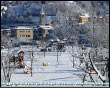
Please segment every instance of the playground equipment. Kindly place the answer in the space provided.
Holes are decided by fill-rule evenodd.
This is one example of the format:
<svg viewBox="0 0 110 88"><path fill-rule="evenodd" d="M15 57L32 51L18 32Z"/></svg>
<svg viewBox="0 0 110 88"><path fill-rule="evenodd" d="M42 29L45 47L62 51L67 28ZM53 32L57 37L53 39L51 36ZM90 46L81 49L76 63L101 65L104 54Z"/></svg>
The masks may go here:
<svg viewBox="0 0 110 88"><path fill-rule="evenodd" d="M19 68L24 68L25 67L24 64L24 51L20 50L15 50L17 51L13 51L13 55L9 57L9 61L14 63L14 65L17 64Z"/></svg>
<svg viewBox="0 0 110 88"><path fill-rule="evenodd" d="M24 70L25 71L23 72L27 74L28 72L28 74L31 73L32 68L27 66L25 66Z"/></svg>
<svg viewBox="0 0 110 88"><path fill-rule="evenodd" d="M48 63L45 64L43 61L42 66L48 66Z"/></svg>

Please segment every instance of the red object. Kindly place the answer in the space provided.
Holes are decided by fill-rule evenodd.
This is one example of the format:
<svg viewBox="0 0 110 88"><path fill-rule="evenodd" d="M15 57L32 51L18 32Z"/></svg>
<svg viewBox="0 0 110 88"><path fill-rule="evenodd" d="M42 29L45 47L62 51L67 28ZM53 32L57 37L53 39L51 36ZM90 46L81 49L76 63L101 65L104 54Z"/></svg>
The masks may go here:
<svg viewBox="0 0 110 88"><path fill-rule="evenodd" d="M66 42L69 42L71 40L66 40Z"/></svg>
<svg viewBox="0 0 110 88"><path fill-rule="evenodd" d="M93 70L91 70L91 72L96 72Z"/></svg>
<svg viewBox="0 0 110 88"><path fill-rule="evenodd" d="M30 69L31 70L32 70L31 66Z"/></svg>
<svg viewBox="0 0 110 88"><path fill-rule="evenodd" d="M28 70L28 68L25 69Z"/></svg>
<svg viewBox="0 0 110 88"><path fill-rule="evenodd" d="M19 58L19 62L23 62L25 60L23 58Z"/></svg>

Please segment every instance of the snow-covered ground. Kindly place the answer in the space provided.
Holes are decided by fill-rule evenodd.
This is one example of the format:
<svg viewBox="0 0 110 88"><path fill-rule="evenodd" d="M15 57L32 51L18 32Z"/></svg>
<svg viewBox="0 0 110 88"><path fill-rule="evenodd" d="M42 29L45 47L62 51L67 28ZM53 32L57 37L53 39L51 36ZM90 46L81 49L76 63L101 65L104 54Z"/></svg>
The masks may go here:
<svg viewBox="0 0 110 88"><path fill-rule="evenodd" d="M71 47L66 47L66 52L59 52L58 55L58 61L57 58L57 52L45 52L45 56L44 57L44 52L36 52L38 51L36 47L32 48L34 49L34 55L32 67L33 71L32 69L32 76L31 78L31 74L28 74L24 73L24 69L20 68L22 69L15 69L11 75L11 79L10 82L69 82L78 83L82 83L82 80L84 76L85 72L79 68L79 69L75 67L79 66L80 63L78 58L74 58L75 62L75 66L73 69L73 64L72 62L73 58L71 54L73 51L75 53L73 54L79 55L80 51L80 49L81 48L77 47L72 48L74 49L72 52L72 49ZM31 48L32 47L28 46L26 47L22 47L22 51L23 49L25 53L24 59L24 63L30 67L31 65L31 52L27 52L28 50L31 50ZM101 81L96 78L97 76L94 75L94 77L96 80L96 82L100 82ZM49 65L47 66L42 66L42 63L47 64ZM19 49L21 48L17 48L15 49ZM3 51L6 52L6 51L7 50ZM30 49L28 48L30 47ZM15 50L14 48L13 50ZM88 75L87 77L89 77Z"/></svg>

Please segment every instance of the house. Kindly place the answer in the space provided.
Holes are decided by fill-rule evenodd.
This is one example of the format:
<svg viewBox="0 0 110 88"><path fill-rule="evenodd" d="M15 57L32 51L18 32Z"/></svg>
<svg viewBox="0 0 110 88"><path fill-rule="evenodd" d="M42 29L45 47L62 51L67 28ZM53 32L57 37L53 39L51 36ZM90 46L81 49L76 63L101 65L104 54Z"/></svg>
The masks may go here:
<svg viewBox="0 0 110 88"><path fill-rule="evenodd" d="M83 24L89 21L90 17L88 13L83 13L79 15L78 20L79 18L79 23L82 23Z"/></svg>
<svg viewBox="0 0 110 88"><path fill-rule="evenodd" d="M97 22L104 23L108 22L107 21L107 18L104 16L100 16L97 20Z"/></svg>
<svg viewBox="0 0 110 88"><path fill-rule="evenodd" d="M4 36L10 37L11 35L11 29L2 29L2 31L1 31L3 35L6 35Z"/></svg>
<svg viewBox="0 0 110 88"><path fill-rule="evenodd" d="M15 33L16 35L16 38L19 40L25 40L26 41L33 40L33 27L27 26L19 26L11 30L14 31L15 29L15 32L17 32L12 34L14 35L13 38L14 36L15 38Z"/></svg>

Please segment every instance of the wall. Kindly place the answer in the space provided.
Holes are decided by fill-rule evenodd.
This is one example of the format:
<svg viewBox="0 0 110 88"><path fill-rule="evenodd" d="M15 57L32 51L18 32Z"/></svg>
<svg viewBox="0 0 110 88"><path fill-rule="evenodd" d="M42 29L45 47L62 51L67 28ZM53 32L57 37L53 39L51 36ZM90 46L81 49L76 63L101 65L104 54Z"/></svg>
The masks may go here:
<svg viewBox="0 0 110 88"><path fill-rule="evenodd" d="M21 39L19 38L22 37L26 39L27 40L33 40L33 30L31 29L18 29L17 32L17 39Z"/></svg>

